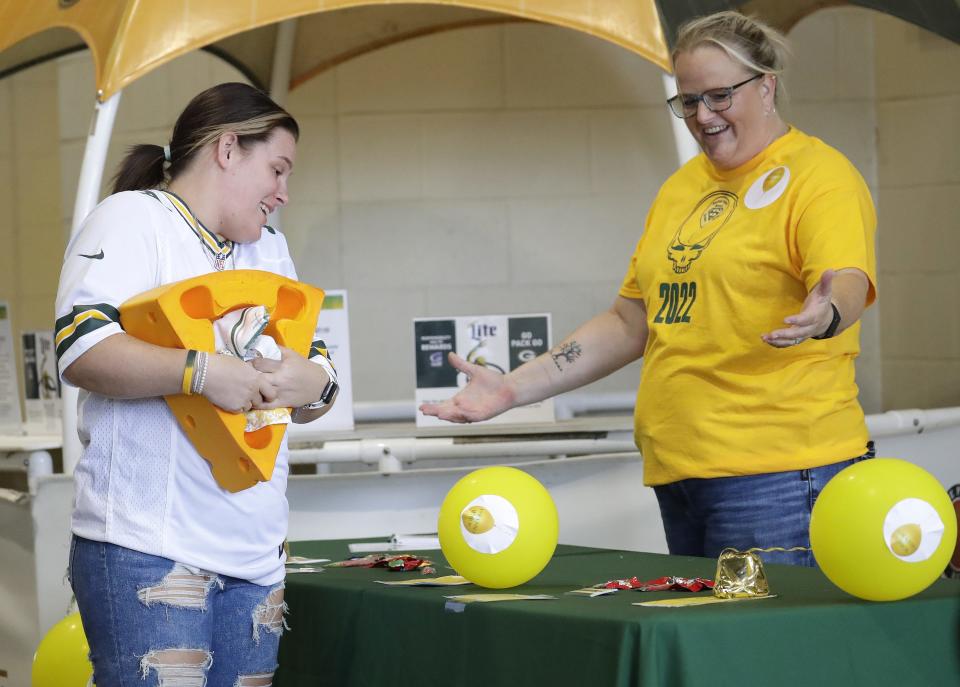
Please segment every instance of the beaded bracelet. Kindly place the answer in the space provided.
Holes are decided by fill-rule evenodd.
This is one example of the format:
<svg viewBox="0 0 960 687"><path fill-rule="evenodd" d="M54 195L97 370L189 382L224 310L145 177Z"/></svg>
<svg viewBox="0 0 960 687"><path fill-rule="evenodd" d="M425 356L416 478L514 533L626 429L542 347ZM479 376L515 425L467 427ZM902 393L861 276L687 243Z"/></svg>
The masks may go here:
<svg viewBox="0 0 960 687"><path fill-rule="evenodd" d="M208 353L204 352L198 352L195 365L195 373L191 387L191 393L198 395L202 394L205 383L209 359Z"/></svg>

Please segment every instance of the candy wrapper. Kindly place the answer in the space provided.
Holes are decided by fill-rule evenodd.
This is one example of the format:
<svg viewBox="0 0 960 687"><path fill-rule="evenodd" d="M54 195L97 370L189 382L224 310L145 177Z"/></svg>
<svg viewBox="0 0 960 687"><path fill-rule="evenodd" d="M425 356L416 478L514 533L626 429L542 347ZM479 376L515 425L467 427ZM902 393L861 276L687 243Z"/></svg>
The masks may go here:
<svg viewBox="0 0 960 687"><path fill-rule="evenodd" d="M349 559L328 564L327 567L364 567L369 568L380 567L392 572L401 572L419 570L424 574L432 574L436 572L431 561L408 554L400 554L396 555L380 553Z"/></svg>
<svg viewBox="0 0 960 687"><path fill-rule="evenodd" d="M249 361L259 357L277 360L282 358L280 348L272 337L263 333L269 322L269 313L264 305L248 307L230 312L214 322L215 347L218 353L237 357L245 361ZM291 413L289 408L282 407L273 409L255 409L247 411L245 432L253 432L272 424L289 424L291 420Z"/></svg>
<svg viewBox="0 0 960 687"><path fill-rule="evenodd" d="M629 579L612 580L597 586L602 588L641 591L685 591L696 592L714 588L714 582L708 579L700 578L687 578L672 576L662 577L647 581L641 581L635 576Z"/></svg>
<svg viewBox="0 0 960 687"><path fill-rule="evenodd" d="M729 548L723 550L718 559L714 596L724 599L771 596L768 582L762 562L758 555L752 551L742 552Z"/></svg>

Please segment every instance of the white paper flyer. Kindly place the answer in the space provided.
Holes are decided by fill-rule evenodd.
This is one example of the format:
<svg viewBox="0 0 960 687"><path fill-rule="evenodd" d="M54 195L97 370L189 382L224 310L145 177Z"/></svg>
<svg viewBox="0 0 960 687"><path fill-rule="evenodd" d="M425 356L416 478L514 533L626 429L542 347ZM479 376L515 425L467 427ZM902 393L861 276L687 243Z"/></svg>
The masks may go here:
<svg viewBox="0 0 960 687"><path fill-rule="evenodd" d="M22 342L24 377L24 391L26 418L25 429L29 434L61 434L61 409L59 377L57 373L54 334L51 330L22 333Z"/></svg>
<svg viewBox="0 0 960 687"><path fill-rule="evenodd" d="M439 402L451 397L467 384L466 377L450 365L447 355L451 350L472 363L484 366L498 373L506 374L549 350L551 335L550 314L525 314L521 315L496 315L442 318L418 318L414 320L416 367L416 406L426 402ZM492 424L551 422L555 420L553 401L548 399L542 402L513 409L484 423ZM422 414L418 409L416 417L417 425L422 427L443 426L450 423Z"/></svg>

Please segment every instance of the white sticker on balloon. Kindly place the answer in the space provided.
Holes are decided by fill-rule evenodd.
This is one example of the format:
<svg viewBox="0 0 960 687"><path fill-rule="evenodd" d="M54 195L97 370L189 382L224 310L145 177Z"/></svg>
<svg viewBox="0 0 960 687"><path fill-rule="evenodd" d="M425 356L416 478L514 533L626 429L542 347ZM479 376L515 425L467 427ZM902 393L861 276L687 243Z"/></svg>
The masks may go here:
<svg viewBox="0 0 960 687"><path fill-rule="evenodd" d="M888 512L885 518L883 528L884 541L891 552L900 559L907 562L919 562L927 560L937 551L941 542L945 527L937 511L926 501L914 498L908 498L897 503Z"/></svg>
<svg viewBox="0 0 960 687"><path fill-rule="evenodd" d="M462 535L469 546L480 553L495 554L507 549L515 541L519 528L519 519L516 509L508 500L496 495L481 495L471 500L461 512L460 526Z"/></svg>

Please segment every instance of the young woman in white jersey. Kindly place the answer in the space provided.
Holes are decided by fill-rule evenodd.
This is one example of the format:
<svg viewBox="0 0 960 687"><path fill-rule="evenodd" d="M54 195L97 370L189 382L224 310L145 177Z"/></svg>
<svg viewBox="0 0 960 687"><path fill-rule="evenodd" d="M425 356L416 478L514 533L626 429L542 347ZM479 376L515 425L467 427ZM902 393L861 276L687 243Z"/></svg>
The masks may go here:
<svg viewBox="0 0 960 687"><path fill-rule="evenodd" d="M321 356L308 358L283 348L281 361L260 359L249 365L231 356L212 354L189 361L187 351L155 346L123 333L117 309L126 299L162 285L224 269L264 269L296 279L283 234L265 226L268 214L288 202L287 182L295 162L298 124L263 92L242 83L213 86L194 98L179 117L168 145L133 146L119 168L113 193L93 211L67 249L57 299L57 353L62 380L81 388L78 428L85 448L75 472L76 490L69 574L91 650L96 685L159 684L183 678L197 684L258 686L271 684L283 622L284 541L287 521L287 448L282 444L271 480L233 494L221 488L172 415L162 396L181 393L187 363L203 367L203 386L191 389L228 412L291 407L297 422L311 421L330 407L318 402L333 380L332 369Z"/></svg>

